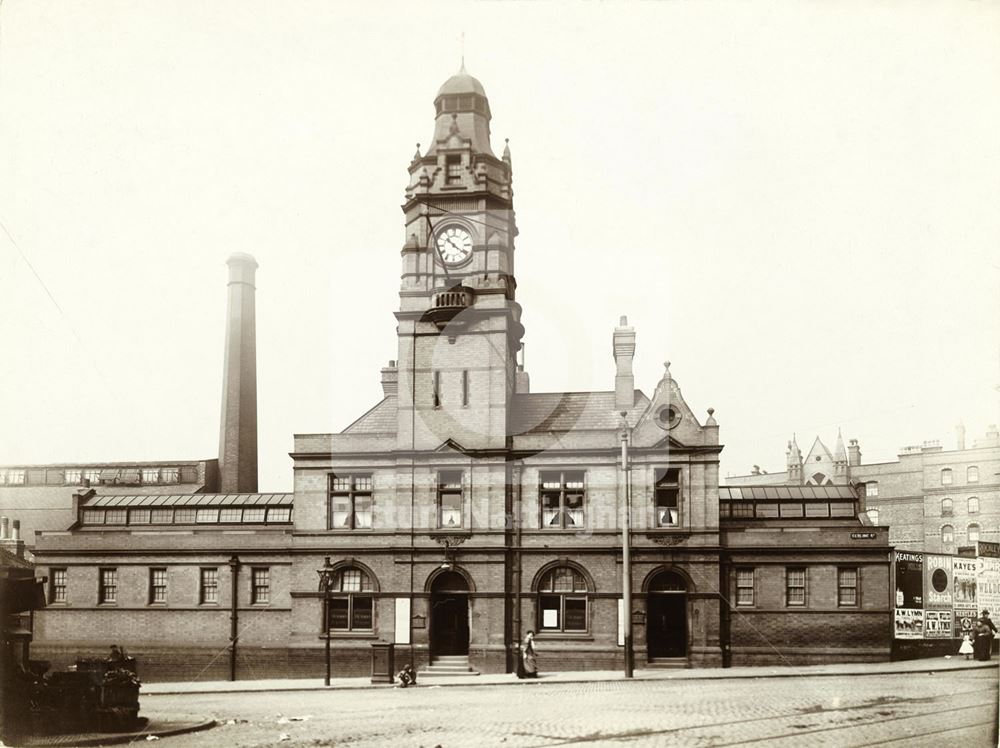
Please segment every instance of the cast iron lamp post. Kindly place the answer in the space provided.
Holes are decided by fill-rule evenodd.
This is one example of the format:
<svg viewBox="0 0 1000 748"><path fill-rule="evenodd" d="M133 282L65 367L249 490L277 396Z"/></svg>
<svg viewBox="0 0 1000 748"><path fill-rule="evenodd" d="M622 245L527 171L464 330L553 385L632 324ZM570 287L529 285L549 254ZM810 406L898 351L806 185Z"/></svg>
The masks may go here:
<svg viewBox="0 0 1000 748"><path fill-rule="evenodd" d="M630 470L629 466L628 447L629 429L626 417L627 413L621 411L622 425L620 434L621 442L621 454L624 490L623 503L622 540L623 579L622 583L624 640L625 678L633 678L634 662L632 635L632 624L631 609L632 603L631 582L630 535L631 513Z"/></svg>
<svg viewBox="0 0 1000 748"><path fill-rule="evenodd" d="M325 559L323 568L317 570L317 574L320 576L320 582L323 594L323 630L325 637L325 686L330 686L331 672L331 659L329 613L330 601L330 591L333 579L334 571L329 555Z"/></svg>

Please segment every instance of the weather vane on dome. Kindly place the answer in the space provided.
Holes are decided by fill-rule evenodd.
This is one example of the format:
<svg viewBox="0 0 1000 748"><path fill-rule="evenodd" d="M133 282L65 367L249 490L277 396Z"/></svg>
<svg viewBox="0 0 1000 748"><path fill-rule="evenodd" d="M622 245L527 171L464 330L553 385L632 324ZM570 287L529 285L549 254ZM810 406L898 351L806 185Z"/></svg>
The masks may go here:
<svg viewBox="0 0 1000 748"><path fill-rule="evenodd" d="M460 36L461 44L461 62L460 73L466 73L464 61L465 38L465 34L463 29Z"/></svg>

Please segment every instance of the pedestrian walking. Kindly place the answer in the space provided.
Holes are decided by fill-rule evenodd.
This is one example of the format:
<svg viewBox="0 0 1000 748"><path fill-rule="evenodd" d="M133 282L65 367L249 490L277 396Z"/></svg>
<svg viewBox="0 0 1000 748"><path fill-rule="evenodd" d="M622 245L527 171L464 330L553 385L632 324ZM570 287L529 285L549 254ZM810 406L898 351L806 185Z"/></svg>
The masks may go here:
<svg viewBox="0 0 1000 748"><path fill-rule="evenodd" d="M983 610L981 615L974 626L974 641L973 645L975 660L988 661L991 659L992 642L993 636L997 629L990 618L988 610Z"/></svg>
<svg viewBox="0 0 1000 748"><path fill-rule="evenodd" d="M523 678L537 678L537 660L533 642L534 638L534 632L530 629L526 634L522 649Z"/></svg>
<svg viewBox="0 0 1000 748"><path fill-rule="evenodd" d="M964 655L966 660L969 660L971 655L974 653L974 650L970 635L967 633L963 635L963 640L958 653Z"/></svg>

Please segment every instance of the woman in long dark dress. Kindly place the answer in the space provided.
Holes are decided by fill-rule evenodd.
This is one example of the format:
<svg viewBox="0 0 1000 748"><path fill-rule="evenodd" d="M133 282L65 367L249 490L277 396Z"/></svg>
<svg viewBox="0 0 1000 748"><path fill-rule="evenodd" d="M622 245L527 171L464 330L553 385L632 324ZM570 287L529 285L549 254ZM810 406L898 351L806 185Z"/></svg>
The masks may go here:
<svg viewBox="0 0 1000 748"><path fill-rule="evenodd" d="M529 630L525 637L522 649L522 653L523 673L525 678L537 678L537 662L536 655L533 643L534 632Z"/></svg>
<svg viewBox="0 0 1000 748"><path fill-rule="evenodd" d="M991 659L992 641L993 635L996 629L989 616L989 611L984 610L980 618L976 623L974 627L974 634L975 638L973 646L974 652L974 659L982 661L988 661Z"/></svg>

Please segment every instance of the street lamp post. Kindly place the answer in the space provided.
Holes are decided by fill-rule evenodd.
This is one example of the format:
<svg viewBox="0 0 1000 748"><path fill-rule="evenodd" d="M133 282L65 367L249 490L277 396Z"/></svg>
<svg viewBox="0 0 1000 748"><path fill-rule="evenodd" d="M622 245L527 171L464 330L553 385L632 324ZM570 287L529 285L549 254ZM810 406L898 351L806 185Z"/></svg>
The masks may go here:
<svg viewBox="0 0 1000 748"><path fill-rule="evenodd" d="M625 678L633 678L634 662L632 638L632 622L631 609L632 605L631 582L630 535L631 516L630 473L628 458L628 441L629 431L625 411L622 411L621 446L621 453L624 487L622 534L623 564L623 579L622 584L625 668Z"/></svg>
<svg viewBox="0 0 1000 748"><path fill-rule="evenodd" d="M320 582L323 594L323 630L325 637L325 686L330 686L331 674L331 642L329 620L330 594L334 570L329 556L325 556L324 567L316 571L320 577Z"/></svg>

